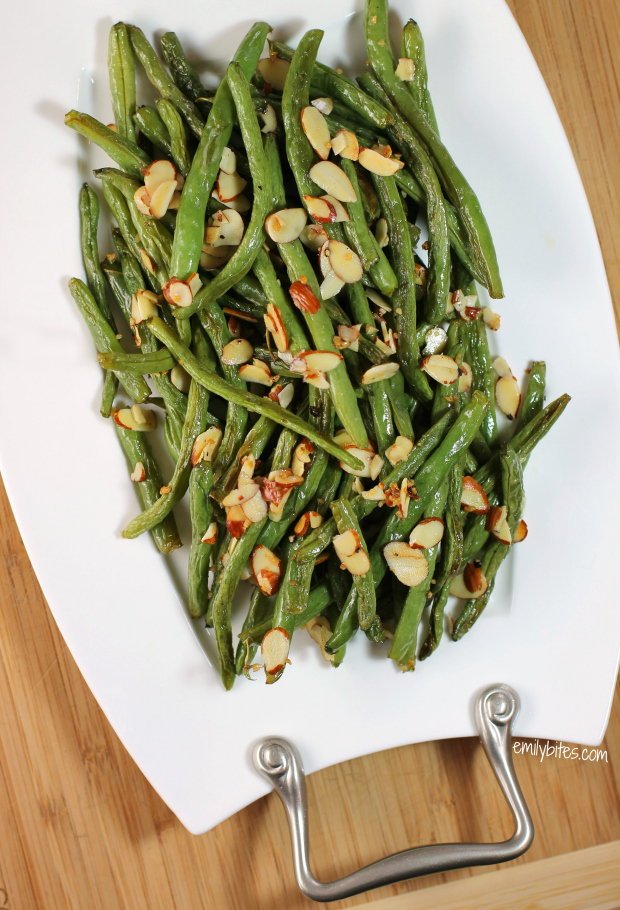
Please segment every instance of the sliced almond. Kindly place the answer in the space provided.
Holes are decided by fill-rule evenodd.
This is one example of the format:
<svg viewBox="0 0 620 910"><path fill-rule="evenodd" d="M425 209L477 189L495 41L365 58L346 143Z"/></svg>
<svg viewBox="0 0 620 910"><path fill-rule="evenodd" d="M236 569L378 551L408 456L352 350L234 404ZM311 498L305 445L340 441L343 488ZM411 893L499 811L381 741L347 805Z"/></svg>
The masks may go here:
<svg viewBox="0 0 620 910"><path fill-rule="evenodd" d="M162 218L166 213L177 187L176 178L159 184L152 194L149 210L151 216L157 219Z"/></svg>
<svg viewBox="0 0 620 910"><path fill-rule="evenodd" d="M379 483L378 485L374 487L369 490L364 490L361 494L362 497L367 500L377 502L385 502L385 493L383 484Z"/></svg>
<svg viewBox="0 0 620 910"><path fill-rule="evenodd" d="M404 163L398 159L386 157L379 152L368 148L360 147L358 160L360 165L370 172L380 176L392 176L404 166Z"/></svg>
<svg viewBox="0 0 620 910"><path fill-rule="evenodd" d="M484 592L488 586L488 582L483 574L480 566L473 563L468 563L465 567L463 574L463 582L465 586L470 594L476 594L480 591Z"/></svg>
<svg viewBox="0 0 620 910"><path fill-rule="evenodd" d="M290 208L280 210L268 216L265 222L265 228L269 237L275 242L280 243L290 243L299 238L306 225L307 219L307 215L305 209L301 208Z"/></svg>
<svg viewBox="0 0 620 910"><path fill-rule="evenodd" d="M344 286L345 282L336 276L334 272L330 270L325 277L321 285L320 290L322 299L326 300L330 299L340 292Z"/></svg>
<svg viewBox="0 0 620 910"><path fill-rule="evenodd" d="M151 431L155 429L157 425L157 419L154 411L150 409L144 409L136 404L129 408L123 408L116 410L113 414L113 419L117 424L125 429L142 432Z"/></svg>
<svg viewBox="0 0 620 910"><path fill-rule="evenodd" d="M526 538L528 533L528 527L525 521L521 519L518 524L515 530L513 538L513 543L520 542Z"/></svg>
<svg viewBox="0 0 620 910"><path fill-rule="evenodd" d="M387 222L385 218L381 217L378 220L375 226L375 237L379 246L382 248L388 245L389 241Z"/></svg>
<svg viewBox="0 0 620 910"><path fill-rule="evenodd" d="M155 275L155 264L153 260L147 252L139 247L139 251L141 262L144 267L151 275Z"/></svg>
<svg viewBox="0 0 620 910"><path fill-rule="evenodd" d="M324 195L326 196L320 197L334 208L336 215L334 223L350 222L350 216L343 204L332 195Z"/></svg>
<svg viewBox="0 0 620 910"><path fill-rule="evenodd" d="M271 386L276 379L271 373L269 365L262 361L254 358L251 364L245 364L240 367L238 374L239 378L246 382L252 382L267 386Z"/></svg>
<svg viewBox="0 0 620 910"><path fill-rule="evenodd" d="M384 546L383 553L389 568L402 583L409 587L417 586L428 577L428 563L420 549L414 549L404 542L393 541Z"/></svg>
<svg viewBox="0 0 620 910"><path fill-rule="evenodd" d="M361 323L354 326L338 325L338 335L334 337L334 345L340 349L348 349L355 352L359 351L359 343Z"/></svg>
<svg viewBox="0 0 620 910"><path fill-rule="evenodd" d="M507 520L507 506L494 506L489 509L485 526L486 530L491 532L500 542L506 545L511 545L512 539L510 529Z"/></svg>
<svg viewBox="0 0 620 910"><path fill-rule="evenodd" d="M334 135L331 140L331 146L335 154L353 161L357 161L359 156L359 145L357 137L354 132L346 129L339 129Z"/></svg>
<svg viewBox="0 0 620 910"><path fill-rule="evenodd" d="M292 401L294 396L294 387L292 382L286 383L288 384L279 383L273 387L268 397L284 408L288 407Z"/></svg>
<svg viewBox="0 0 620 910"><path fill-rule="evenodd" d="M222 351L222 362L230 366L238 366L251 360L254 349L247 338L235 338L223 346Z"/></svg>
<svg viewBox="0 0 620 910"><path fill-rule="evenodd" d="M390 464L394 466L407 458L413 449L414 443L410 438L401 435L397 436L395 442L384 452Z"/></svg>
<svg viewBox="0 0 620 910"><path fill-rule="evenodd" d="M277 503L271 502L269 506L269 516L270 520L278 522L282 519L284 508L291 494L291 489L288 489Z"/></svg>
<svg viewBox="0 0 620 910"><path fill-rule="evenodd" d="M320 303L316 296L307 283L300 280L297 280L290 285L289 292L295 305L300 311L312 314L318 312L320 308Z"/></svg>
<svg viewBox="0 0 620 910"><path fill-rule="evenodd" d="M327 161L320 161L311 168L309 172L309 177L326 193L333 196L341 202L357 202L357 196L350 180L341 168L333 162Z"/></svg>
<svg viewBox="0 0 620 910"><path fill-rule="evenodd" d="M460 393L467 393L470 389L473 382L473 374L472 369L469 364L464 361L461 361L458 366L459 370L458 391Z"/></svg>
<svg viewBox="0 0 620 910"><path fill-rule="evenodd" d="M217 190L219 199L224 203L232 201L241 195L247 185L247 181L236 172L232 174L228 174L223 171L219 171L217 181Z"/></svg>
<svg viewBox="0 0 620 910"><path fill-rule="evenodd" d="M413 81L415 78L415 63L411 58L401 57L395 70L395 74L398 79L402 81Z"/></svg>
<svg viewBox="0 0 620 910"><path fill-rule="evenodd" d="M322 525L324 521L323 517L317 511L312 510L307 513L310 518L310 525L312 529L316 529Z"/></svg>
<svg viewBox="0 0 620 910"><path fill-rule="evenodd" d="M131 318L134 325L138 325L142 322L156 315L157 315L157 295L150 291L142 289L138 289L135 295L131 296Z"/></svg>
<svg viewBox="0 0 620 910"><path fill-rule="evenodd" d="M304 229L300 235L300 239L304 245L313 252L318 253L323 245L327 242L329 238L325 230L321 224L309 224Z"/></svg>
<svg viewBox="0 0 620 910"><path fill-rule="evenodd" d="M173 385L177 389L185 394L188 394L191 384L191 377L187 372L180 364L176 364L170 372L170 379Z"/></svg>
<svg viewBox="0 0 620 910"><path fill-rule="evenodd" d="M288 337L280 312L273 303L268 303L267 307L267 311L264 317L265 326L272 336L274 340L276 347L279 352L284 352L288 350Z"/></svg>
<svg viewBox="0 0 620 910"><path fill-rule="evenodd" d="M496 404L509 420L513 420L516 416L520 405L521 395L518 382L513 376L500 376L497 381L495 387L495 396Z"/></svg>
<svg viewBox="0 0 620 910"><path fill-rule="evenodd" d="M334 442L335 442L342 447L353 445L353 440L346 430L342 429L335 434L334 438Z"/></svg>
<svg viewBox="0 0 620 910"><path fill-rule="evenodd" d="M225 246L215 247L205 244L202 249L199 260L201 268L205 270L211 270L221 268L232 256L237 250L237 246Z"/></svg>
<svg viewBox="0 0 620 910"><path fill-rule="evenodd" d="M329 382L325 373L317 370L312 370L304 373L303 376L303 382L325 391L329 390L330 386Z"/></svg>
<svg viewBox="0 0 620 910"><path fill-rule="evenodd" d="M274 109L270 104L266 104L265 107L258 112L263 121L263 125L261 129L262 133L267 134L273 132L277 129L277 117Z"/></svg>
<svg viewBox="0 0 620 910"><path fill-rule="evenodd" d="M263 593L267 596L271 596L276 593L279 586L282 572L282 564L280 559L269 549L263 545L258 545L253 551L251 559L251 566L256 582Z"/></svg>
<svg viewBox="0 0 620 910"><path fill-rule="evenodd" d="M141 186L134 192L134 201L139 212L144 215L150 215L150 205L151 199L146 186Z"/></svg>
<svg viewBox="0 0 620 910"><path fill-rule="evenodd" d="M130 476L130 479L134 482L143 482L146 478L146 474L143 463L140 461L138 461L135 466L133 471Z"/></svg>
<svg viewBox="0 0 620 910"><path fill-rule="evenodd" d="M320 197L309 195L304 195L303 200L311 217L320 224L335 223L337 220L337 213L335 208L330 199L336 197Z"/></svg>
<svg viewBox="0 0 620 910"><path fill-rule="evenodd" d="M322 160L326 160L329 156L331 147L329 127L321 111L316 106L312 105L303 108L301 114L301 125L310 143L317 154Z"/></svg>
<svg viewBox="0 0 620 910"><path fill-rule="evenodd" d="M493 312L493 311L489 306L482 308L482 317L485 324L493 331L499 330L500 326L500 315Z"/></svg>
<svg viewBox="0 0 620 910"><path fill-rule="evenodd" d="M214 188L211 195L216 201L226 206L227 209L238 211L240 213L248 212L252 207L250 202L246 196L242 193L231 200L225 200L220 197L216 186Z"/></svg>
<svg viewBox="0 0 620 910"><path fill-rule="evenodd" d="M254 523L258 523L262 521L267 517L268 511L268 506L262 495L259 491L256 495L242 503L241 507L247 519Z"/></svg>
<svg viewBox="0 0 620 910"><path fill-rule="evenodd" d="M173 277L166 282L162 287L162 291L165 298L171 305L183 307L189 306L192 302L194 296L188 283L177 278Z"/></svg>
<svg viewBox="0 0 620 910"><path fill-rule="evenodd" d="M345 445L343 447L361 461L364 466L362 469L355 469L350 467L340 460L339 463L341 469L348 473L358 477L370 477L370 465L376 453L371 449L362 449L352 445Z"/></svg>
<svg viewBox="0 0 620 910"><path fill-rule="evenodd" d="M384 459L380 455L376 454L370 462L368 472L369 470L369 476L372 481L376 480L380 474L383 468L384 464Z"/></svg>
<svg viewBox="0 0 620 910"><path fill-rule="evenodd" d="M290 368L292 372L318 371L328 372L336 368L341 363L343 359L342 355L336 352L326 351L303 351L290 363Z"/></svg>
<svg viewBox="0 0 620 910"><path fill-rule="evenodd" d="M332 663L334 659L334 655L330 654L326 651L326 645L332 634L332 627L327 618L323 616L319 616L309 620L304 627L311 637L320 647L323 658L328 662Z"/></svg>
<svg viewBox="0 0 620 910"><path fill-rule="evenodd" d="M154 161L147 167L142 169L146 189L152 200L155 192L160 185L167 182L172 181L176 182L178 172L174 164L166 159L159 159Z"/></svg>
<svg viewBox="0 0 620 910"><path fill-rule="evenodd" d="M384 312L391 312L392 308L390 304L376 291L373 289L365 288L366 295L369 300L377 306Z"/></svg>
<svg viewBox="0 0 620 910"><path fill-rule="evenodd" d="M371 567L369 557L363 549L358 549L353 555L345 557L342 561L342 563L352 576L365 576Z"/></svg>
<svg viewBox="0 0 620 910"><path fill-rule="evenodd" d="M465 599L476 599L483 595L489 586L487 580L480 570L479 574L470 570L468 572L468 583L473 586L475 582L479 585L472 592L465 582L465 572L457 575L452 579L450 586L450 594L458 598Z"/></svg>
<svg viewBox="0 0 620 910"><path fill-rule="evenodd" d="M333 100L328 97L320 97L311 101L311 104L317 108L322 114L327 115L331 114L333 110L334 106Z"/></svg>
<svg viewBox="0 0 620 910"><path fill-rule="evenodd" d="M277 681L284 671L287 662L290 645L290 635L284 628L276 628L268 631L263 638L261 646L261 655L263 660L266 676L267 683L271 684Z"/></svg>
<svg viewBox="0 0 620 910"><path fill-rule="evenodd" d="M221 504L225 508L231 508L235 506L240 506L253 497L260 491L260 486L255 483L250 483L232 491L223 499Z"/></svg>
<svg viewBox="0 0 620 910"><path fill-rule="evenodd" d="M238 246L241 242L244 234L245 226L241 214L231 209L216 211L209 219L205 234L205 243L209 248L211 252L219 247L226 246Z"/></svg>
<svg viewBox="0 0 620 910"><path fill-rule="evenodd" d="M400 367L398 363L391 361L386 361L384 363L373 365L363 373L361 378L362 384L367 385L384 380L392 378L399 371Z"/></svg>
<svg viewBox="0 0 620 910"><path fill-rule="evenodd" d="M489 510L489 503L488 498L482 487L473 477L467 475L463 477L463 487L461 499L461 505L466 512L472 512L476 514L486 514Z"/></svg>
<svg viewBox="0 0 620 910"><path fill-rule="evenodd" d="M492 366L495 371L498 375L500 377L512 378L512 372L508 364L504 358L498 356L493 362Z"/></svg>
<svg viewBox="0 0 620 910"><path fill-rule="evenodd" d="M231 537L236 540L241 538L251 523L249 519L245 515L241 506L235 505L228 509L226 515L226 527Z"/></svg>
<svg viewBox="0 0 620 910"><path fill-rule="evenodd" d="M219 166L219 169L225 173L231 175L235 173L237 166L237 161L235 152L227 146L223 150Z"/></svg>
<svg viewBox="0 0 620 910"><path fill-rule="evenodd" d="M222 430L218 427L212 426L197 437L192 448L191 463L193 467L201 461L210 463L214 460L220 445L222 438Z"/></svg>
<svg viewBox="0 0 620 910"><path fill-rule="evenodd" d="M434 354L422 359L421 365L421 369L438 382L444 385L449 385L457 381L459 377L459 368L455 361L451 358L444 354Z"/></svg>
<svg viewBox="0 0 620 910"><path fill-rule="evenodd" d="M346 283L354 283L362 279L363 270L360 258L351 248L341 241L331 239L328 241L326 254L333 272L340 280Z"/></svg>
<svg viewBox="0 0 620 910"><path fill-rule="evenodd" d="M361 546L360 538L355 530L349 529L343 533L335 536L333 539L334 548L339 559L342 561L345 557L353 555Z"/></svg>
<svg viewBox="0 0 620 910"><path fill-rule="evenodd" d="M409 545L414 548L421 549L428 549L437 546L443 537L444 529L444 523L441 518L431 517L420 521L413 530L409 539Z"/></svg>
<svg viewBox="0 0 620 910"><path fill-rule="evenodd" d="M216 522L212 521L207 528L204 534L201 539L201 543L210 544L212 545L216 543L218 538L218 527Z"/></svg>
<svg viewBox="0 0 620 910"><path fill-rule="evenodd" d="M294 527L294 534L299 537L304 536L310 528L310 520L309 513L307 512L300 516Z"/></svg>
<svg viewBox="0 0 620 910"><path fill-rule="evenodd" d="M283 91L286 79L290 66L290 62L271 54L268 58L263 58L258 61L257 68L266 83L270 84L276 91Z"/></svg>

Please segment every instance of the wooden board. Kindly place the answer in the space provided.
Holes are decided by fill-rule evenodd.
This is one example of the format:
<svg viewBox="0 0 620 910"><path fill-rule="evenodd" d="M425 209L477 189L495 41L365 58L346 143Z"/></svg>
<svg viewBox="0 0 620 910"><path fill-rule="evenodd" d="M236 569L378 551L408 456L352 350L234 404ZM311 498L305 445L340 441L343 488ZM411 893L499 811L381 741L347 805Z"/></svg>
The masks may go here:
<svg viewBox="0 0 620 910"><path fill-rule="evenodd" d="M49 613L22 545L4 493L0 489L0 706L0 909L88 910L264 910L278 907L295 910L311 906L295 889L285 817L274 795L265 797L202 837L191 837L148 785L123 748L84 683ZM534 818L537 835L529 854L500 872L465 870L387 888L331 906L375 905L377 910L394 910L419 904L405 895L424 889L424 907L620 907L619 845L588 849L620 840L620 698L617 694L605 743L606 759L595 762L516 755L517 771ZM405 747L348 762L313 775L309 781L311 851L315 873L325 879L339 876L387 854L413 845L448 840L498 840L510 835L510 819L480 747L473 738ZM616 0L511 0L511 5L542 70L571 141L595 217L616 308L620 315L620 96L620 8ZM582 294L587 312L587 266L584 262Z"/></svg>

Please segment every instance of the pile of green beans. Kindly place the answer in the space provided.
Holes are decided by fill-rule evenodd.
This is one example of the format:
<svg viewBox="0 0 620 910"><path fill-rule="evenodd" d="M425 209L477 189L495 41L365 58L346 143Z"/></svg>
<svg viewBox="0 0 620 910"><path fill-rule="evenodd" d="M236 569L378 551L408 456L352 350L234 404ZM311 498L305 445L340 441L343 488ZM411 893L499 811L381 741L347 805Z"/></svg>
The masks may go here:
<svg viewBox="0 0 620 910"><path fill-rule="evenodd" d="M188 614L213 629L224 687L262 668L269 684L283 676L293 633L305 626L333 668L343 663L349 643L359 630L373 643L388 642L387 657L406 672L438 648L449 617L453 642L469 631L489 604L498 571L514 542L524 538L524 470L532 453L569 404L566 394L545 406L546 367L533 361L523 399L505 421L498 415L505 397L495 391L507 364L494 365L487 329L498 330L499 317L479 298L504 296L493 241L477 197L441 140L429 87L424 44L417 22L406 22L396 54L389 45L387 0L365 0L366 71L355 81L319 61L322 30L304 34L296 50L272 40L268 59L258 63L271 26L259 21L247 31L214 95L207 92L174 31L160 38L161 56L137 26L119 22L110 30L108 64L114 123L105 125L86 113L69 111L65 124L107 152L114 165L94 172L97 183L83 186L79 200L81 249L86 279L72 278L68 287L93 339L103 375L100 413L114 425L142 510L122 532L130 540L147 532L164 556L182 545L174 511L187 497L191 521L188 570ZM328 161L346 189L327 223L313 224L311 198L325 194L316 166L325 159L309 125L321 117L320 135L329 134ZM360 264L354 278L323 299L328 258L341 243ZM291 208L306 215L307 227L293 239L274 240L269 216ZM237 641L233 632L233 597L244 580L254 587ZM172 465L159 465L148 437L159 422ZM100 254L100 196L114 223L105 258ZM218 252L213 229L223 219L244 229ZM138 103L135 78L141 69L158 96L150 106ZM153 173L166 173L167 207L156 206ZM449 594L470 592L452 618L445 615ZM473 483L486 506L472 512L466 495ZM415 537L428 522L442 529L439 539ZM494 522L501 509L504 517L504 542ZM231 198L221 188L244 187ZM344 130L346 149L333 139ZM429 239L418 248L421 226ZM444 385L439 366L451 372Z"/></svg>

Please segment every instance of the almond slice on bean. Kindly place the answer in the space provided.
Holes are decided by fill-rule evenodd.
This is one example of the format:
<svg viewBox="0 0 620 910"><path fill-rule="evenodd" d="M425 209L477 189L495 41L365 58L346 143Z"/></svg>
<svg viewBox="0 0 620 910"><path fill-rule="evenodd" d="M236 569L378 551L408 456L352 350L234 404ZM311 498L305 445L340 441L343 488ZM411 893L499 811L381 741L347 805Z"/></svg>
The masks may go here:
<svg viewBox="0 0 620 910"><path fill-rule="evenodd" d="M314 104L303 108L301 114L301 125L312 147L322 160L326 160L329 156L331 147L329 127L321 111Z"/></svg>
<svg viewBox="0 0 620 910"><path fill-rule="evenodd" d="M320 308L320 303L313 291L305 281L297 280L290 285L289 292L295 305L300 311L312 314L318 312Z"/></svg>
<svg viewBox="0 0 620 910"><path fill-rule="evenodd" d="M378 220L375 226L375 237L379 246L383 248L388 245L389 241L387 222L385 218L381 217Z"/></svg>
<svg viewBox="0 0 620 910"><path fill-rule="evenodd" d="M152 194L149 209L150 215L157 219L162 218L166 213L176 190L176 178L159 184Z"/></svg>
<svg viewBox="0 0 620 910"><path fill-rule="evenodd" d="M277 681L282 674L287 663L290 644L290 635L285 629L278 627L267 632L263 638L261 645L261 655L263 660L266 676L266 680L268 684L272 684Z"/></svg>
<svg viewBox="0 0 620 910"><path fill-rule="evenodd" d="M277 117L274 109L268 102L263 109L258 112L263 121L263 125L261 131L264 135L273 132L277 129Z"/></svg>
<svg viewBox="0 0 620 910"><path fill-rule="evenodd" d="M318 253L324 244L328 241L329 237L321 224L308 224L300 234L300 239L304 245L313 252Z"/></svg>
<svg viewBox="0 0 620 910"><path fill-rule="evenodd" d="M205 234L205 243L209 245L212 250L222 246L237 246L241 243L245 230L245 226L240 214L232 209L217 211L209 219Z"/></svg>
<svg viewBox="0 0 620 910"><path fill-rule="evenodd" d="M392 466L396 465L407 458L413 449L414 443L410 438L400 435L396 437L395 441L385 452L386 457Z"/></svg>
<svg viewBox="0 0 620 910"><path fill-rule="evenodd" d="M320 647L322 655L325 661L332 663L335 655L327 653L325 647L332 634L332 628L328 619L323 616L318 616L313 618L306 623L305 628L310 636Z"/></svg>
<svg viewBox="0 0 620 910"><path fill-rule="evenodd" d="M270 302L267 306L267 311L264 317L265 326L272 336L279 352L284 352L288 350L288 336L279 310Z"/></svg>
<svg viewBox="0 0 620 910"><path fill-rule="evenodd" d="M131 316L134 325L138 325L142 322L156 315L157 313L157 295L153 292L143 289L139 289L131 298Z"/></svg>
<svg viewBox="0 0 620 910"><path fill-rule="evenodd" d="M353 161L357 161L359 156L359 145L357 137L354 132L346 129L339 129L334 135L331 140L331 146L335 154Z"/></svg>
<svg viewBox="0 0 620 910"><path fill-rule="evenodd" d="M521 542L527 537L528 531L528 527L525 521L521 519L518 524L515 530L513 538L513 543Z"/></svg>
<svg viewBox="0 0 620 910"><path fill-rule="evenodd" d="M413 81L415 78L415 63L411 58L401 57L395 70L395 74L398 79L402 81Z"/></svg>
<svg viewBox="0 0 620 910"><path fill-rule="evenodd" d="M384 363L373 365L363 373L361 378L362 384L367 385L384 380L392 378L399 371L400 367L398 363L391 361L386 361Z"/></svg>
<svg viewBox="0 0 620 910"><path fill-rule="evenodd" d="M325 373L317 370L313 370L303 373L303 382L309 384L319 389L327 391L330 387L329 382Z"/></svg>
<svg viewBox="0 0 620 910"><path fill-rule="evenodd" d="M347 222L351 220L348 212L342 203L332 195L324 195L326 196L320 197L334 208L336 214L335 223Z"/></svg>
<svg viewBox="0 0 620 910"><path fill-rule="evenodd" d="M341 241L331 239L328 241L326 254L328 258L332 270L338 279L346 283L354 283L361 280L363 274L363 270L360 258L351 248Z"/></svg>
<svg viewBox="0 0 620 910"><path fill-rule="evenodd" d="M247 519L254 523L258 523L264 520L268 514L268 505L259 491L252 497L241 504L241 507Z"/></svg>
<svg viewBox="0 0 620 910"><path fill-rule="evenodd" d="M143 482L146 478L146 473L142 462L138 461L135 466L133 471L130 475L130 479L134 482Z"/></svg>
<svg viewBox="0 0 620 910"><path fill-rule="evenodd" d="M343 533L335 536L333 540L334 549L339 559L352 574L361 575L366 574L371 565L368 558L362 547L359 536L355 530L349 529ZM364 555L360 560L360 554Z"/></svg>
<svg viewBox="0 0 620 910"><path fill-rule="evenodd" d="M218 527L216 522L212 521L207 528L204 534L201 539L202 543L210 544L212 545L216 543L218 538Z"/></svg>
<svg viewBox="0 0 620 910"><path fill-rule="evenodd" d="M394 541L386 545L383 549L383 553L389 568L402 583L409 587L415 587L425 580L428 575L428 562L420 550L412 548L405 542Z"/></svg>
<svg viewBox="0 0 620 910"><path fill-rule="evenodd" d="M473 566L470 570L467 566L464 572L455 576L452 580L450 587L450 594L461 599L477 599L485 593L488 587L488 582L486 578L479 569L471 564L467 564ZM467 571L467 584L464 576ZM472 591L468 584L474 589Z"/></svg>
<svg viewBox="0 0 620 910"><path fill-rule="evenodd" d="M511 532L507 520L507 506L492 506L489 510L485 526L486 530L491 532L500 542L506 545L510 545L512 541Z"/></svg>
<svg viewBox="0 0 620 910"><path fill-rule="evenodd" d="M304 536L310 528L310 521L309 512L305 512L307 513L302 514L296 523L293 530L295 535L299 537Z"/></svg>
<svg viewBox="0 0 620 910"><path fill-rule="evenodd" d="M201 252L199 262L202 269L209 270L220 268L228 261L237 250L237 246L227 246L213 247L210 245L204 244Z"/></svg>
<svg viewBox="0 0 620 910"><path fill-rule="evenodd" d="M217 201L226 206L227 209L238 211L240 213L248 212L251 208L251 204L247 197L243 193L230 200L221 199L218 192L217 187L213 188L211 196Z"/></svg>
<svg viewBox="0 0 620 910"><path fill-rule="evenodd" d="M146 186L141 186L134 192L134 201L139 212L144 215L150 215L150 205L151 199Z"/></svg>
<svg viewBox="0 0 620 910"><path fill-rule="evenodd" d="M353 326L338 325L338 335L333 337L334 345L340 349L348 349L354 352L359 351L359 342L361 323Z"/></svg>
<svg viewBox="0 0 620 910"><path fill-rule="evenodd" d="M513 374L506 360L502 357L498 357L493 361L492 366L495 371L498 375L500 377L512 378Z"/></svg>
<svg viewBox="0 0 620 910"><path fill-rule="evenodd" d="M176 364L170 372L170 379L174 387L185 394L188 394L191 384L191 377L184 368L180 364Z"/></svg>
<svg viewBox="0 0 620 910"><path fill-rule="evenodd" d="M305 369L309 371L319 370L326 373L334 369L339 366L343 359L342 355L336 352L326 351L306 351L301 353L291 362L290 369L294 372L304 372L297 362L302 360L305 364Z"/></svg>
<svg viewBox="0 0 620 910"><path fill-rule="evenodd" d="M450 385L458 380L459 376L459 370L458 366L454 360L445 354L434 354L422 359L421 365L421 369L438 382L444 385Z"/></svg>
<svg viewBox="0 0 620 910"><path fill-rule="evenodd" d="M364 466L362 469L353 469L340 460L339 463L341 469L348 473L358 477L370 477L370 464L375 456L375 452L371 449L362 449L353 445L339 443L344 448L352 454L362 462Z"/></svg>
<svg viewBox="0 0 620 910"><path fill-rule="evenodd" d="M187 307L192 303L194 295L188 283L177 278L173 277L168 280L162 287L162 291L165 298L171 305L183 307Z"/></svg>
<svg viewBox="0 0 620 910"><path fill-rule="evenodd" d="M139 247L139 251L141 262L144 267L150 274L155 275L155 264L153 260L147 252Z"/></svg>
<svg viewBox="0 0 620 910"><path fill-rule="evenodd" d="M308 219L305 209L283 209L270 215L265 222L265 229L270 238L276 243L291 243L298 238L305 227Z"/></svg>
<svg viewBox="0 0 620 910"><path fill-rule="evenodd" d="M370 172L380 176L392 176L404 166L404 163L398 159L386 157L379 152L368 148L360 147L358 160L360 165Z"/></svg>
<svg viewBox="0 0 620 910"><path fill-rule="evenodd" d="M423 352L425 356L442 353L445 349L448 343L448 336L444 329L439 326L434 326L428 329L424 336L425 340L425 346Z"/></svg>
<svg viewBox="0 0 620 910"><path fill-rule="evenodd" d="M310 168L309 177L326 193L333 196L341 202L357 202L357 196L350 180L341 168L333 162L329 161L321 161Z"/></svg>
<svg viewBox="0 0 620 910"><path fill-rule="evenodd" d="M266 83L270 84L276 91L283 91L286 79L290 66L290 62L271 54L268 58L263 58L258 61L257 68Z"/></svg>
<svg viewBox="0 0 620 910"><path fill-rule="evenodd" d="M499 330L501 320L500 315L495 313L489 306L482 308L482 317L485 324L493 331Z"/></svg>
<svg viewBox="0 0 620 910"><path fill-rule="evenodd" d="M373 458L371 459L368 470L370 479L374 481L378 478L383 468L384 460L381 455L375 454Z"/></svg>
<svg viewBox="0 0 620 910"><path fill-rule="evenodd" d="M247 363L252 358L253 352L253 348L251 344L247 339L242 338L238 338L232 340L223 347L221 358L223 363L229 365L239 365Z"/></svg>
<svg viewBox="0 0 620 910"><path fill-rule="evenodd" d="M251 559L251 566L254 577L261 591L267 596L271 596L277 592L280 582L282 571L282 564L280 559L269 549L263 545L258 545L253 551Z"/></svg>
<svg viewBox="0 0 620 910"><path fill-rule="evenodd" d="M135 403L131 408L123 408L116 410L113 414L114 422L125 429L143 432L155 430L157 423L157 419L154 411L150 409L144 409Z"/></svg>
<svg viewBox="0 0 620 910"><path fill-rule="evenodd" d="M320 224L335 223L337 219L337 213L335 207L329 200L336 197L320 197L309 195L304 195L303 200L311 217Z"/></svg>
<svg viewBox="0 0 620 910"><path fill-rule="evenodd" d="M280 404L281 407L286 408L290 405L294 397L294 387L292 382L290 382L285 385L280 383L273 388L268 397Z"/></svg>
<svg viewBox="0 0 620 910"><path fill-rule="evenodd" d="M383 484L379 483L378 485L374 487L369 490L365 490L360 494L363 498L370 501L381 502L385 502L385 493Z"/></svg>
<svg viewBox="0 0 620 910"><path fill-rule="evenodd" d="M342 447L353 445L353 441L351 437L346 430L343 429L338 431L334 437L334 442L335 442Z"/></svg>
<svg viewBox="0 0 620 910"><path fill-rule="evenodd" d="M472 512L476 514L486 514L490 509L488 497L479 483L472 477L468 475L463 477L463 487L461 499L461 505L466 512Z"/></svg>
<svg viewBox="0 0 620 910"><path fill-rule="evenodd" d="M336 275L333 270L329 270L320 287L321 296L324 301L330 299L340 292L344 286L345 282Z"/></svg>
<svg viewBox="0 0 620 910"><path fill-rule="evenodd" d="M226 517L226 527L231 536L235 539L240 539L251 523L240 506L233 506L227 510Z"/></svg>
<svg viewBox="0 0 620 910"><path fill-rule="evenodd" d="M178 172L174 164L166 159L159 159L154 161L147 167L142 169L146 189L152 199L155 192L160 185L169 181L176 181Z"/></svg>
<svg viewBox="0 0 620 910"><path fill-rule="evenodd" d="M414 528L409 539L409 545L415 549L428 549L437 546L443 537L444 529L444 523L441 518L431 517L420 521Z"/></svg>
<svg viewBox="0 0 620 910"><path fill-rule="evenodd" d="M322 114L327 115L331 114L333 110L334 104L332 99L328 97L320 97L311 101L311 104L317 108Z"/></svg>
<svg viewBox="0 0 620 910"><path fill-rule="evenodd" d="M222 438L222 431L219 427L211 426L196 438L192 450L191 463L194 467L198 462L203 461L211 463L215 457L219 448Z"/></svg>
<svg viewBox="0 0 620 910"><path fill-rule="evenodd" d="M217 190L220 201L224 203L234 200L242 194L248 182L236 172L232 174L228 174L223 171L219 171L217 181Z"/></svg>
<svg viewBox="0 0 620 910"><path fill-rule="evenodd" d="M462 361L459 365L458 393L467 393L471 388L473 380L473 373L469 364L464 361Z"/></svg>
<svg viewBox="0 0 620 910"><path fill-rule="evenodd" d="M228 147L224 147L219 165L219 169L225 173L231 175L236 172L237 162L236 155L234 151Z"/></svg>
<svg viewBox="0 0 620 910"><path fill-rule="evenodd" d="M222 506L229 509L236 506L240 506L247 501L255 496L260 490L260 486L256 483L252 482L247 484L230 492L222 501Z"/></svg>
<svg viewBox="0 0 620 910"><path fill-rule="evenodd" d="M508 419L512 420L516 417L521 401L521 395L518 382L513 376L500 376L496 382L495 391L495 396L496 404Z"/></svg>
<svg viewBox="0 0 620 910"><path fill-rule="evenodd" d="M252 382L267 386L271 386L276 378L271 373L269 366L263 361L254 358L251 364L246 363L240 367L238 375L244 382Z"/></svg>

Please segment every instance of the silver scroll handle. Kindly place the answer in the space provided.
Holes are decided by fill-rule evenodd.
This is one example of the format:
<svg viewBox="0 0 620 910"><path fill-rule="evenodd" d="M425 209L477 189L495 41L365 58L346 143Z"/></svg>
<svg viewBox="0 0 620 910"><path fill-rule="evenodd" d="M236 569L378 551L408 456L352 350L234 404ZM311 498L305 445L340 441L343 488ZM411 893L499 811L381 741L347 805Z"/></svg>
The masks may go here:
<svg viewBox="0 0 620 910"><path fill-rule="evenodd" d="M337 901L373 889L423 875L444 872L452 869L505 862L521 856L531 845L534 835L533 823L514 772L511 754L511 729L519 710L518 694L508 685L498 684L484 691L477 699L475 709L476 724L483 747L514 817L516 831L509 840L498 843L462 843L421 846L396 853L337 880L326 883L318 881L312 874L309 864L307 795L302 761L294 745L286 740L272 737L263 739L254 749L253 758L255 768L276 790L286 810L291 833L296 880L303 895L315 901Z"/></svg>

